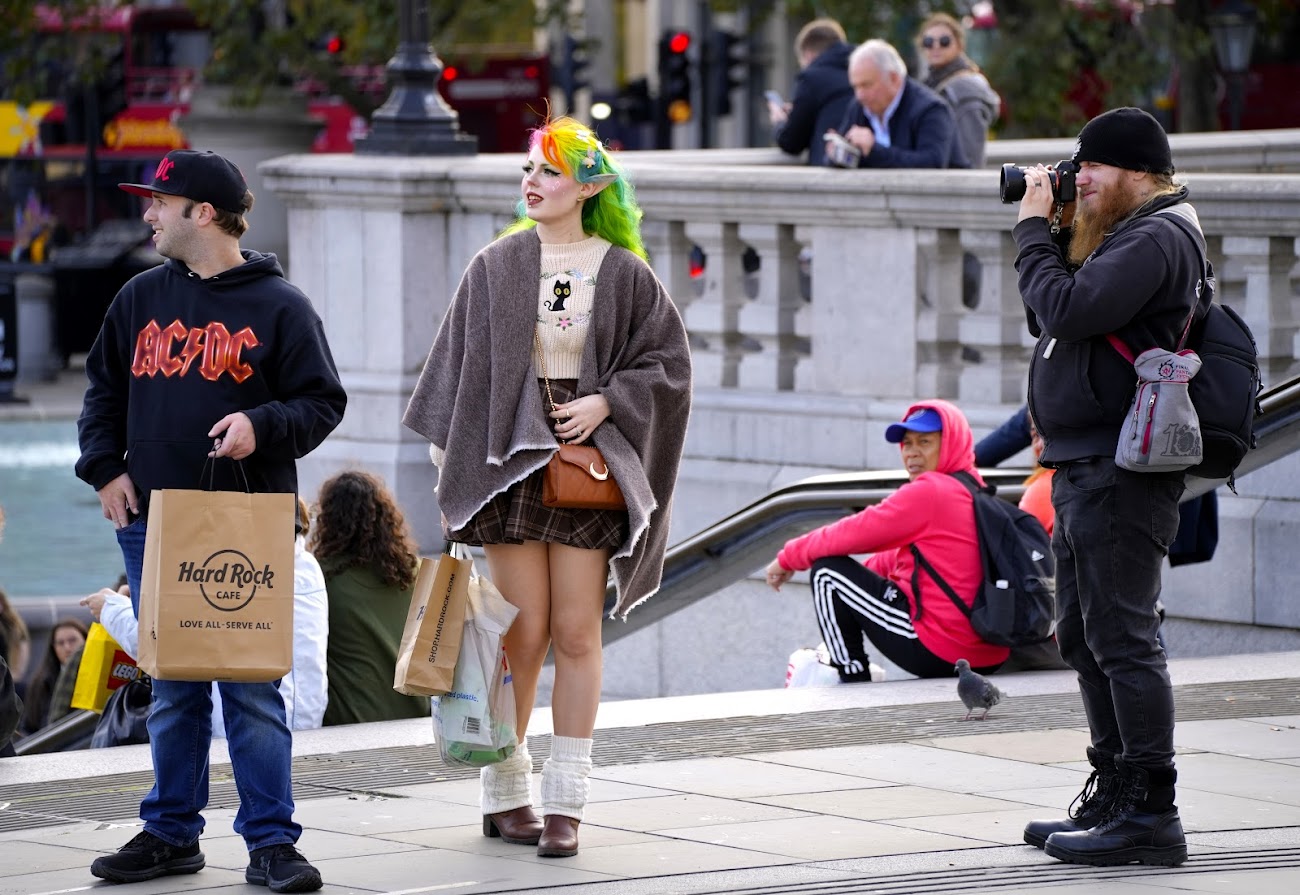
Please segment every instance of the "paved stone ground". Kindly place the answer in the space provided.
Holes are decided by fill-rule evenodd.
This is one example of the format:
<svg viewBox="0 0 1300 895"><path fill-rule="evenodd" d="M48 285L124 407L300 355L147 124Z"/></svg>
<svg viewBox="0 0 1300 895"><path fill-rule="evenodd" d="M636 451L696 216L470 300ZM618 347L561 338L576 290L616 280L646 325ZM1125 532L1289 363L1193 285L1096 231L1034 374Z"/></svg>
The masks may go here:
<svg viewBox="0 0 1300 895"><path fill-rule="evenodd" d="M564 892L579 895L746 893L1031 893L1158 895L1178 893L1295 893L1300 885L1300 653L1176 660L1171 665L1178 696L1179 802L1192 856L1182 868L1093 868L1062 865L1020 841L1025 820L1059 814L1085 781L1086 728L1069 672L1001 674L998 683L1012 695L982 723L964 723L952 681L903 681L812 690L768 691L608 703L601 709L590 803L581 829L582 851L572 859L547 859L481 835L474 775L439 764L427 720L301 732L294 742L301 848L323 870L327 893ZM0 760L0 894L51 895L103 888L86 870L96 854L116 848L136 833L135 804L150 782L147 746ZM243 883L244 846L232 829L235 803L224 746L213 745L213 801L203 842L208 867L197 875L165 878L114 891L153 894L252 890ZM549 750L549 712L539 712L530 746L538 760Z"/></svg>

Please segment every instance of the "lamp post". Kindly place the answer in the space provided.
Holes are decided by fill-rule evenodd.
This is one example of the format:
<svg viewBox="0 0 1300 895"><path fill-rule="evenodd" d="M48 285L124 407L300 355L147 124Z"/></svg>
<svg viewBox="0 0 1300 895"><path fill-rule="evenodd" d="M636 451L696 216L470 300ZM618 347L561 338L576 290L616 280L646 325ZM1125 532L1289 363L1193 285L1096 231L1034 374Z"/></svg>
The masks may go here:
<svg viewBox="0 0 1300 895"><path fill-rule="evenodd" d="M1234 130L1240 129L1244 102L1244 84L1252 53L1258 17L1256 9L1246 0L1227 0L1222 5L1207 17L1206 21L1211 34L1219 67L1223 72L1227 81L1229 105L1229 128Z"/></svg>
<svg viewBox="0 0 1300 895"><path fill-rule="evenodd" d="M430 45L428 0L399 0L399 44L396 55L386 65L391 91L386 101L372 116L372 129L368 135L356 141L354 153L370 155L474 155L477 151L477 137L459 132L457 115L443 100L436 89L444 67Z"/></svg>

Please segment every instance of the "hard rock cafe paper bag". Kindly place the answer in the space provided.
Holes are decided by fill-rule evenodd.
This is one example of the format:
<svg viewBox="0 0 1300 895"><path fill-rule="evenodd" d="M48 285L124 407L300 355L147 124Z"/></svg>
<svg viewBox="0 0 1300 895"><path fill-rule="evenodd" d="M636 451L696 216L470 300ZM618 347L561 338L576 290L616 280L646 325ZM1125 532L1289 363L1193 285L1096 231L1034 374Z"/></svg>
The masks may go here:
<svg viewBox="0 0 1300 895"><path fill-rule="evenodd" d="M280 679L291 668L293 631L294 547L296 504L294 494L166 489L151 492L140 600L139 668L161 680L265 682Z"/></svg>

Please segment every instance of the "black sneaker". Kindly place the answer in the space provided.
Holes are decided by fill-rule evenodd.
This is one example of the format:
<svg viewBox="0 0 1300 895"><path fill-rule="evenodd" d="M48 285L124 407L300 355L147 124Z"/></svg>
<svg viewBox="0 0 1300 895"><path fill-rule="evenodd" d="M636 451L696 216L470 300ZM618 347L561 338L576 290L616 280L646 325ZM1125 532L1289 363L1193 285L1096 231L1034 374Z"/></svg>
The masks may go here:
<svg viewBox="0 0 1300 895"><path fill-rule="evenodd" d="M322 885L321 875L293 845L285 843L253 850L250 854L250 862L245 875L247 883L266 886L275 892L305 892L319 890Z"/></svg>
<svg viewBox="0 0 1300 895"><path fill-rule="evenodd" d="M182 847L172 846L149 832L141 832L114 854L100 857L93 862L90 869L93 876L115 883L127 883L145 881L166 875L195 873L204 868L205 859L196 842Z"/></svg>

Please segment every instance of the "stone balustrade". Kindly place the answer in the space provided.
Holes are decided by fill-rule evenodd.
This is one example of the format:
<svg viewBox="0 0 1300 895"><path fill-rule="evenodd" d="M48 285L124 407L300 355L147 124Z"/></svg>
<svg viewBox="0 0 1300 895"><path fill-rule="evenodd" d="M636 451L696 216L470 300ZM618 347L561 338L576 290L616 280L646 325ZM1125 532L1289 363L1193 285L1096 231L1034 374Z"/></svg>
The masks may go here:
<svg viewBox="0 0 1300 895"><path fill-rule="evenodd" d="M789 480L825 470L894 466L898 455L883 439L883 429L914 398L934 396L957 400L980 432L988 430L1024 399L1030 340L1013 270L1015 207L999 204L996 166L976 171L848 171L784 164L773 149L628 153L625 157L645 213L644 232L654 268L678 304L690 333L696 373L695 402L674 522L674 538L682 537ZM360 461L384 475L395 487L424 546L438 540L433 472L422 439L400 427L401 410L468 259L513 217L523 156L481 156L470 159L397 158L310 155L281 157L261 166L264 180L288 205L292 278L311 296L322 316L352 401L341 430L301 466L305 491L338 468ZM1300 130L1256 135L1184 135L1173 138L1175 159L1185 170L1218 275L1218 296L1248 320L1260 346L1266 384L1297 374L1297 236L1300 232L1300 176L1269 169L1300 170ZM1073 141L994 141L989 163L1051 161L1068 156ZM1275 473L1260 500L1300 501L1300 484ZM702 274L691 277L691 255L697 245L708 259ZM1300 612L1273 614L1271 623L1300 628ZM1250 536L1250 571L1258 578L1263 559ZM1266 173L1226 173L1223 164ZM1260 508L1250 503L1247 525Z"/></svg>

